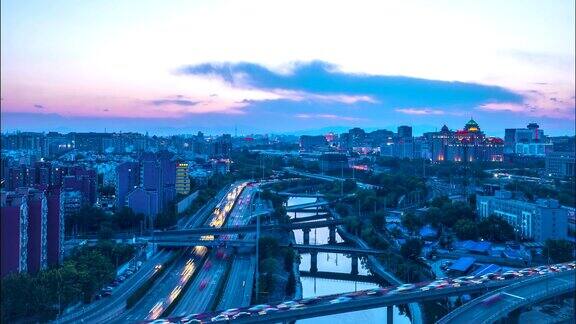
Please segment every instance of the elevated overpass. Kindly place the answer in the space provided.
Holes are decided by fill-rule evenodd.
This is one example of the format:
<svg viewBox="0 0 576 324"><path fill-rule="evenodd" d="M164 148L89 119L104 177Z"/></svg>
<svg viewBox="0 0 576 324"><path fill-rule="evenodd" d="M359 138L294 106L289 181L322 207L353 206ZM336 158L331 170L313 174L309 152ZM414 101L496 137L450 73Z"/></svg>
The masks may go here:
<svg viewBox="0 0 576 324"><path fill-rule="evenodd" d="M491 280L481 283L472 283L460 286L450 285L444 288L431 289L424 291L419 289L429 283L420 283L410 290L401 292L394 287L379 288L380 294L369 294L370 291L362 291L355 294L358 298L351 298L346 301L336 303L330 302L339 297L348 295L348 293L320 297L317 303L305 307L289 309L284 311L268 312L263 314L253 313L247 317L235 319L234 323L269 323L291 321L354 311L420 302L467 294L481 293L507 286L524 287L529 287L536 282L541 282L537 277L542 278L542 282L555 279L562 280L566 283L566 289L573 289L576 272L575 270L566 270L559 273L552 273L541 275L537 274L532 276L505 280ZM203 318L211 318L218 315L218 311L210 314L202 314ZM473 321L463 321L458 317L458 323L478 323ZM169 322L176 322L179 320L167 318ZM570 287L568 281L573 281ZM391 312L388 319L392 319ZM248 309L240 309L245 312Z"/></svg>
<svg viewBox="0 0 576 324"><path fill-rule="evenodd" d="M538 277L523 281L497 290L481 296L458 308L448 314L437 323L441 324L462 323L493 323L505 317L513 311L522 307L556 296L575 291L575 273L561 273L556 276L550 277ZM491 303L484 302L489 298L497 298L495 302Z"/></svg>
<svg viewBox="0 0 576 324"><path fill-rule="evenodd" d="M326 181L343 181L348 179L338 177L319 174L305 172L299 171L289 168L284 168L285 171L291 174L314 179ZM356 182L358 187L362 189L380 189L383 187L375 185L374 185L358 182Z"/></svg>
<svg viewBox="0 0 576 324"><path fill-rule="evenodd" d="M318 209L317 208L325 206L330 204L332 202L326 201L319 201L315 202L301 204L293 205L286 207L286 211L288 212L299 211L315 211L311 209L314 208Z"/></svg>
<svg viewBox="0 0 576 324"><path fill-rule="evenodd" d="M329 253L339 253L357 255L380 255L386 252L382 250L372 249L358 248L349 246L341 245L333 245L327 244L317 245L295 244L290 246L302 253L324 252Z"/></svg>
<svg viewBox="0 0 576 324"><path fill-rule="evenodd" d="M219 228L213 227L202 227L178 230L158 231L154 233L157 239L168 237L173 238L184 237L194 235L210 235L233 234L249 233L256 232L256 225L246 225L230 227L223 227ZM345 220L339 220L329 219L331 220L326 220L310 222L301 222L284 224L264 225L259 226L261 231L282 230L307 229L327 227L335 226L345 224Z"/></svg>
<svg viewBox="0 0 576 324"><path fill-rule="evenodd" d="M189 239L183 240L174 239L170 240L156 240L152 241L160 248L179 247L192 247L196 246L217 247L223 246L230 247L254 247L257 241L253 240L203 240L199 238L190 240Z"/></svg>

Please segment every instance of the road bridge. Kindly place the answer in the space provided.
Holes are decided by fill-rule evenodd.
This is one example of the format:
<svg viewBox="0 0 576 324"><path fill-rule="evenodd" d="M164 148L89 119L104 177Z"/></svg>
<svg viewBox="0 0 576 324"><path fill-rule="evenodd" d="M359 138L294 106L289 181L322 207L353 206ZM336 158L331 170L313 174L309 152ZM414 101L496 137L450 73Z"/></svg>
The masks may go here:
<svg viewBox="0 0 576 324"><path fill-rule="evenodd" d="M332 218L330 217L332 216L328 213L319 213L316 215L309 216L297 217L291 218L291 222L293 223L306 222L319 220Z"/></svg>
<svg viewBox="0 0 576 324"><path fill-rule="evenodd" d="M484 282L471 282L467 285L457 286L453 285L443 288L431 289L423 291L419 288L428 284L428 282L415 284L415 288L400 293L395 287L388 287L380 294L367 294L368 291L356 293L358 297L337 303L332 303L331 301L348 293L320 297L317 303L300 308L296 308L284 311L270 312L264 314L254 313L247 317L235 319L235 323L270 323L292 321L302 319L383 307L413 303L418 303L426 301L440 299L452 296L460 296L466 294L482 293L491 290L522 283L520 286L529 287L534 283L533 278L538 277L549 279L555 278L573 282L576 270L566 270L559 273L552 273L541 275L537 274L532 276L506 280L491 280ZM212 318L220 313L216 312L208 314L201 314L202 318ZM388 324L392 323L392 314L388 312L389 318Z"/></svg>
<svg viewBox="0 0 576 324"><path fill-rule="evenodd" d="M509 314L515 310L525 306L530 305L542 300L568 293L576 289L575 282L574 273L564 273L551 277L537 277L508 286L481 296L473 300L461 307L456 309L437 322L441 324L462 323L492 323L504 318ZM489 298L498 298L492 303L484 303Z"/></svg>
<svg viewBox="0 0 576 324"><path fill-rule="evenodd" d="M266 323L287 321L328 315L374 308L405 304L416 302L420 302L453 296L476 293L509 285L513 282L520 282L524 279L516 279L511 281L501 280L467 286L430 290L423 292L418 290L413 292L355 299L342 303L337 303L321 302L316 305L301 309L296 309L285 312L281 312L269 313L264 315L247 317L237 321L239 323ZM569 274L564 274L568 277L571 276L573 281L575 273L572 269ZM339 296L335 295L329 297L331 300ZM555 276L555 274L546 276ZM525 285L530 285L530 282Z"/></svg>
<svg viewBox="0 0 576 324"><path fill-rule="evenodd" d="M199 235L212 235L231 234L250 233L256 231L256 225L245 225L230 227L223 227L219 228L211 227L203 227L188 229L177 230L159 231L155 231L155 237L159 239L162 238L172 238ZM335 226L345 224L344 220L332 220L328 220L309 222L281 224L269 224L260 226L260 230L263 231L282 230L307 229L327 227Z"/></svg>
<svg viewBox="0 0 576 324"><path fill-rule="evenodd" d="M351 274L356 276L359 272L358 262L359 260L359 256L366 255L377 255L385 253L381 250L358 248L341 245L316 245L296 244L290 246L297 250L297 251L301 253L309 253L311 256L311 262L310 273L318 273L317 262L317 257L319 252L332 253L336 253L351 254Z"/></svg>
<svg viewBox="0 0 576 324"><path fill-rule="evenodd" d="M310 272L312 271L300 271L301 276L317 278L336 280L351 281L363 282L370 283L379 283L376 277L369 275L365 275L342 273L338 273L322 271Z"/></svg>
<svg viewBox="0 0 576 324"><path fill-rule="evenodd" d="M321 180L328 181L342 181L347 180L347 179L331 176L311 173L299 171L289 168L285 168L286 172L300 176ZM375 185L374 185L358 182L356 182L358 187L362 189L380 189L383 187Z"/></svg>
<svg viewBox="0 0 576 324"><path fill-rule="evenodd" d="M217 247L221 246L232 247L251 247L255 246L256 242L255 240L204 240L197 238L199 239L184 239L186 240L178 239L158 239L151 241L159 247L161 248L178 247L191 247L196 246Z"/></svg>
<svg viewBox="0 0 576 324"><path fill-rule="evenodd" d="M326 196L325 194L317 193L305 193L289 192L283 191L285 192L275 192L276 194L280 196L291 197L310 198L321 198Z"/></svg>
<svg viewBox="0 0 576 324"><path fill-rule="evenodd" d="M286 211L289 212L299 211L302 212L312 212L323 206L329 205L332 202L326 201L319 201L315 202L301 204L293 205L286 207Z"/></svg>

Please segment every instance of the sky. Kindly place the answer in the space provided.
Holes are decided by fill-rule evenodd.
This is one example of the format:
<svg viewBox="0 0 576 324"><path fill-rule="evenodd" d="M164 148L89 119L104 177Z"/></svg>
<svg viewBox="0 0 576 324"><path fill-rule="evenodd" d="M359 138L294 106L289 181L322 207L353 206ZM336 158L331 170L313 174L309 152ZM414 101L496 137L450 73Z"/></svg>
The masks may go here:
<svg viewBox="0 0 576 324"><path fill-rule="evenodd" d="M403 124L413 125L415 133L440 129L445 123L452 129L459 129L472 117L489 134L502 136L505 128L525 127L529 122L538 122L545 132L553 135L574 134L575 112L575 2L566 0L452 1L298 1L168 1L34 1L1 0L1 99L2 131L137 131L155 134L194 133L199 130L210 133L319 133L331 129L354 127L394 129Z"/></svg>

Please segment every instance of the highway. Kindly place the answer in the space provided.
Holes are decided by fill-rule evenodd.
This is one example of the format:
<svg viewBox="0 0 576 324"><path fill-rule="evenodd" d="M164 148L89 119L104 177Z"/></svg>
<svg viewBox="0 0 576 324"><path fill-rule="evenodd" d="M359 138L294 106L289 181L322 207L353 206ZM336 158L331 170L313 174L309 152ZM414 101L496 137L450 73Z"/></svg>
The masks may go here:
<svg viewBox="0 0 576 324"><path fill-rule="evenodd" d="M226 256L226 252L223 248L218 250L210 252L206 262L171 314L176 315L183 315L191 313L198 313L210 311L215 304L223 285L225 281L226 275L230 267L230 263ZM220 206L220 212L216 212L206 225L216 228L227 226L240 225L244 219L244 215L253 192L253 187L242 184L226 196L227 201L225 206ZM226 238L230 237L235 239L234 235L227 235Z"/></svg>
<svg viewBox="0 0 576 324"><path fill-rule="evenodd" d="M247 254L237 254L233 257L231 266L221 298L216 309L226 309L238 307L242 307L250 305L256 262L256 256L251 253ZM233 212L227 225L229 227L247 224L250 220L251 215L250 210L256 188L254 187L248 187L245 191ZM244 240L255 240L255 233L250 233L244 236ZM232 239L238 239L238 234L228 236Z"/></svg>
<svg viewBox="0 0 576 324"><path fill-rule="evenodd" d="M179 294L182 288L193 273L197 270L198 264L202 256L206 253L206 249L200 250L193 248L197 252L193 255L188 251L171 266L163 275L163 277L158 279L150 290L132 309L121 316L114 318L115 322L121 323L126 322L132 322L156 318L162 314L170 305ZM190 228L201 225L209 217L212 211L213 218L209 222L220 219L229 200L228 196L236 190L237 183L222 189L215 198L214 198L202 208L179 224L184 228ZM213 208L216 202L219 205ZM171 255L174 252L167 252Z"/></svg>
<svg viewBox="0 0 576 324"><path fill-rule="evenodd" d="M275 305L258 305L233 311L189 315L188 320L195 319L206 321L217 317L221 321L234 318L236 323L268 323L288 321L373 308L420 302L467 294L483 292L508 286L524 287L534 292L533 282L543 282L535 289L539 291L546 291L545 281L553 289L552 285L558 286L563 285L569 289L574 290L575 271L576 263L572 262L538 269L528 268L504 273L479 276L467 276L456 278L451 278L413 284L408 284L319 297L312 299L296 300ZM466 320L458 317L457 323L478 323L472 319ZM165 322L179 323L181 318L167 318ZM245 316L238 318L233 317L240 312ZM505 311L505 308L497 311Z"/></svg>
<svg viewBox="0 0 576 324"><path fill-rule="evenodd" d="M542 277L536 278L530 282L520 283L503 288L491 293L479 297L460 308L457 309L438 322L444 324L453 323L491 323L506 315L511 310L517 307L527 301L546 298L549 292L564 288L574 290L574 272L563 272L554 277Z"/></svg>
<svg viewBox="0 0 576 324"><path fill-rule="evenodd" d="M207 250L205 247L194 247L196 248L186 250L183 256L179 258L175 262L156 282L150 291L135 305L127 312L120 317L113 318L115 323L128 323L135 322L147 319L155 319L161 315L170 305L179 294L182 288L187 282L197 269L199 263Z"/></svg>

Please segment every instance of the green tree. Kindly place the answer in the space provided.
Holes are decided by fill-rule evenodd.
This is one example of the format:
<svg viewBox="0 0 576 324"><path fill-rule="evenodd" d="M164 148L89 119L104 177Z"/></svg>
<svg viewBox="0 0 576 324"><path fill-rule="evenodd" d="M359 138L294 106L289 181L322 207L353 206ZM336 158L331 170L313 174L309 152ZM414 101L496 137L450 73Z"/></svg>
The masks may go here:
<svg viewBox="0 0 576 324"><path fill-rule="evenodd" d="M566 240L554 240L550 239L545 242L545 256L549 256L552 261L556 263L565 262L572 260L574 260L575 255L574 254L574 245L570 242Z"/></svg>
<svg viewBox="0 0 576 324"><path fill-rule="evenodd" d="M478 232L478 228L476 223L468 219L462 219L457 221L453 228L454 231L460 240L477 240L479 235Z"/></svg>
<svg viewBox="0 0 576 324"><path fill-rule="evenodd" d="M405 258L414 259L418 258L422 252L423 244L422 240L416 238L413 238L409 239L401 246L400 251L401 255Z"/></svg>
<svg viewBox="0 0 576 324"><path fill-rule="evenodd" d="M435 227L439 227L441 223L442 219L442 213L439 207L430 207L426 212L424 216L424 222L428 224L430 224Z"/></svg>
<svg viewBox="0 0 576 324"><path fill-rule="evenodd" d="M379 230L383 229L383 228L386 223L386 214L383 212L377 212L372 214L371 214L370 218L372 225L374 228Z"/></svg>
<svg viewBox="0 0 576 324"><path fill-rule="evenodd" d="M503 219L494 215L489 216L478 223L478 232L480 237L487 240L495 242L504 242L510 240L514 238L514 228Z"/></svg>
<svg viewBox="0 0 576 324"><path fill-rule="evenodd" d="M401 216L401 222L403 226L413 233L420 229L423 224L421 219L413 213L412 212L408 212Z"/></svg>

